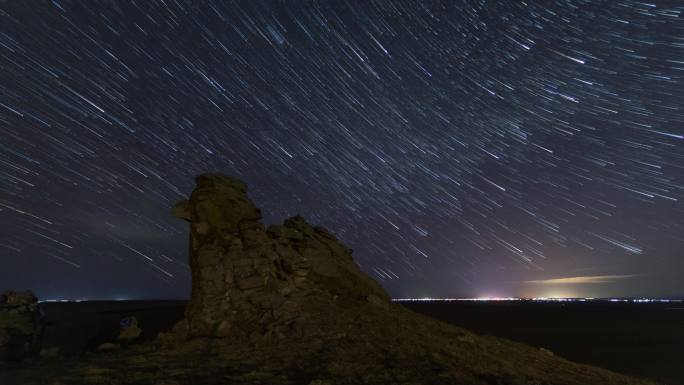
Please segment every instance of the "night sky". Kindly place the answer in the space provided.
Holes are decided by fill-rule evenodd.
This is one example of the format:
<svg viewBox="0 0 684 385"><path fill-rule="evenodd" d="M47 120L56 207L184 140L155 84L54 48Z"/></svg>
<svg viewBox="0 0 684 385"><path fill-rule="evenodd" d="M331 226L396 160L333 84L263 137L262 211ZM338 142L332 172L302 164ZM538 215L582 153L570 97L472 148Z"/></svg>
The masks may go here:
<svg viewBox="0 0 684 385"><path fill-rule="evenodd" d="M360 266L396 297L571 296L684 296L684 57L684 6L681 2L583 1L371 1L153 1L29 1L0 1L0 288L31 288L42 298L183 298L189 295L190 277L187 259L187 223L171 216L170 206L193 191L195 174L218 171L245 180L268 225L297 214L326 227L351 247Z"/></svg>

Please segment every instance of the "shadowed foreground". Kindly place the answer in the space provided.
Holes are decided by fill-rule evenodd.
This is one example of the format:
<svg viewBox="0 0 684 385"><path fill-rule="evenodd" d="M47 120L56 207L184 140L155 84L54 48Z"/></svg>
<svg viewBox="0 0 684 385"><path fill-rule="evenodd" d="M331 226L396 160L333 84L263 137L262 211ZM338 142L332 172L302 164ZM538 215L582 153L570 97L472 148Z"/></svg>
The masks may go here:
<svg viewBox="0 0 684 385"><path fill-rule="evenodd" d="M496 384L500 385L547 384L653 384L592 367L573 363L554 356L550 352L491 337L479 337L463 329L422 316L391 302L384 290L356 266L349 250L323 228L313 227L299 217L288 219L281 225L263 229L260 213L247 198L245 184L221 175L202 175L197 178L197 186L190 198L174 207L174 215L190 221L190 261L193 282L191 299L184 319L152 342L112 352L88 356L68 362L48 362L38 369L13 371L9 379L27 384L303 384Z"/></svg>

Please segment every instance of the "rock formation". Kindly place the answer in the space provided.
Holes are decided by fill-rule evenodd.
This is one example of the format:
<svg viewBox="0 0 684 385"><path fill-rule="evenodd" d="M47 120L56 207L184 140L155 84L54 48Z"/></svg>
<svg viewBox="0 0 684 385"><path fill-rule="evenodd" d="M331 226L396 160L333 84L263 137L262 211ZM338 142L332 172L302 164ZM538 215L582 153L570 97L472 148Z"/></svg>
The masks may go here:
<svg viewBox="0 0 684 385"><path fill-rule="evenodd" d="M188 199L172 208L175 215L190 222L190 262L192 277L192 292L185 319L149 344L133 345L68 365L68 374L59 378L59 384L167 384L280 384L285 385L398 384L547 385L654 384L649 381L635 379L593 367L571 363L539 349L492 337L480 337L463 329L422 316L392 302L381 286L364 274L354 262L349 249L323 228L311 226L300 217L289 218L281 225L264 228L259 211L248 198L246 186L240 181L222 175L207 174L196 177L197 186ZM27 373L20 382L27 385L31 374Z"/></svg>
<svg viewBox="0 0 684 385"><path fill-rule="evenodd" d="M44 325L36 297L29 291L23 292L7 291L0 295L0 361L18 361L37 356L40 352Z"/></svg>
<svg viewBox="0 0 684 385"><path fill-rule="evenodd" d="M174 214L190 222L190 263L192 274L192 293L187 312L187 321L175 330L185 330L192 336L229 337L233 340L253 342L300 337L326 330L326 313L334 312L338 306L348 306L353 303L376 306L384 310L390 308L390 298L378 284L361 272L353 260L350 250L339 243L326 229L311 226L300 217L289 218L281 225L270 226L267 230L260 222L261 213L246 196L246 186L240 181L222 175L201 175L196 179L197 185L189 200L181 202L174 207Z"/></svg>
<svg viewBox="0 0 684 385"><path fill-rule="evenodd" d="M320 384L499 384L503 385L542 384L643 384L647 383L595 368L574 364L534 348L495 338L477 336L467 331L414 313L393 302L380 285L361 271L352 258L352 250L344 246L324 228L313 226L297 215L267 229L260 223L261 213L248 198L245 183L223 175L205 174L196 178L196 187L189 199L174 206L173 214L190 222L190 264L192 272L192 293L185 320L178 324L170 334L160 337L157 350L170 352L164 358L201 356L206 357L196 363L192 372L217 373L206 377L192 377L192 381L204 383ZM234 371L233 377L224 373Z"/></svg>

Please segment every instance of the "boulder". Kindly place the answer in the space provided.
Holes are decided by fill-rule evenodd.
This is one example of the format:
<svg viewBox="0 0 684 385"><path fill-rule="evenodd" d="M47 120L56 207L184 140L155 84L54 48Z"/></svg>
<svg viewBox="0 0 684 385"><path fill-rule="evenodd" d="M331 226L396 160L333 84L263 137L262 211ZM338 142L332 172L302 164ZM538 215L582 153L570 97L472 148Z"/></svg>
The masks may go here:
<svg viewBox="0 0 684 385"><path fill-rule="evenodd" d="M129 316L124 318L120 322L120 329L119 334L117 339L119 343L125 344L129 344L134 342L140 337L142 333L142 329L139 328L137 318L133 316Z"/></svg>
<svg viewBox="0 0 684 385"><path fill-rule="evenodd" d="M45 324L43 315L39 307L37 298L29 291L22 292L14 291L6 291L0 297L0 361L19 361L38 356L41 349L43 332Z"/></svg>

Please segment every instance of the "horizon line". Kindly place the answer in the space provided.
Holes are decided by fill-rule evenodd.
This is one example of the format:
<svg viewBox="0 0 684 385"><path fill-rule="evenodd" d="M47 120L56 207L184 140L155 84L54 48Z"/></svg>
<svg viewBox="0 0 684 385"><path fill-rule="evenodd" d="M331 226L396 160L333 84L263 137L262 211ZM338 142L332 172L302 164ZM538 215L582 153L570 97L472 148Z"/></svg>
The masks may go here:
<svg viewBox="0 0 684 385"><path fill-rule="evenodd" d="M633 297L628 297L488 297L466 298L434 298L430 297L412 298L391 298L391 302L454 302L458 301L465 302L493 302L516 301L558 302L585 302L589 301L618 302L636 302L640 303L647 302L684 302L684 298L680 297ZM51 299L39 300L38 303L81 302L124 302L147 301L156 301L160 302L165 301L173 302L183 301L188 302L191 300L186 298L170 299L161 299L149 298L145 299L125 298L77 298L73 299Z"/></svg>
<svg viewBox="0 0 684 385"><path fill-rule="evenodd" d="M676 297L633 297L628 297L490 297L468 298L432 298L428 297L420 298L393 298L392 302L440 301L444 302L455 301L481 301L485 302L492 301L528 301L551 302L576 302L593 301L616 302L684 302L684 298Z"/></svg>

